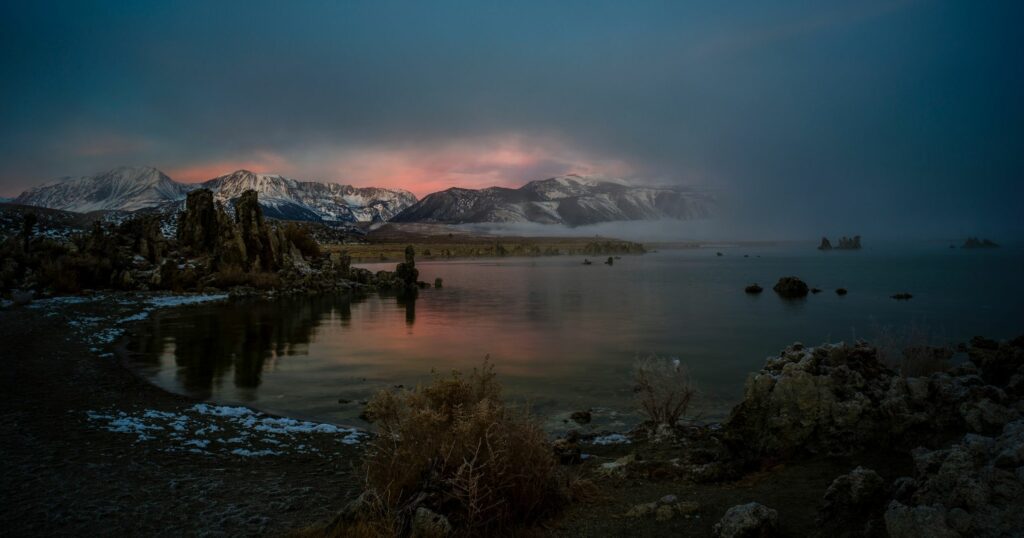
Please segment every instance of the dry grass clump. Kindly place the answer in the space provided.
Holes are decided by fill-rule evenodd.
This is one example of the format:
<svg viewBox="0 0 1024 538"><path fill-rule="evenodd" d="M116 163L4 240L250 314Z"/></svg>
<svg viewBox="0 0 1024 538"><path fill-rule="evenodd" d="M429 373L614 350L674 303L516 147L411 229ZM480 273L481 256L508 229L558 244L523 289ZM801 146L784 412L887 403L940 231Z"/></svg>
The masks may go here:
<svg viewBox="0 0 1024 538"><path fill-rule="evenodd" d="M379 428L378 435L369 447L365 462L367 485L373 496L388 507L390 516L384 517L402 529L408 529L417 510L423 508L445 516L457 535L489 535L531 525L558 509L566 501L567 493L550 445L542 429L524 412L507 408L501 399L501 392L491 365L486 363L465 377L456 372L448 376L438 376L429 384L410 391L396 392L381 391L369 403L367 412Z"/></svg>
<svg viewBox="0 0 1024 538"><path fill-rule="evenodd" d="M927 327L915 323L899 329L888 326L874 326L873 331L872 343L876 346L880 360L891 367L898 368L903 377L927 376L933 373L947 371L951 366L950 360L955 352L951 346L939 343L940 339L931 333Z"/></svg>
<svg viewBox="0 0 1024 538"><path fill-rule="evenodd" d="M636 361L634 368L635 384L634 389L638 405L653 424L667 424L674 427L686 413L696 392L691 384L688 371L679 360L653 356Z"/></svg>

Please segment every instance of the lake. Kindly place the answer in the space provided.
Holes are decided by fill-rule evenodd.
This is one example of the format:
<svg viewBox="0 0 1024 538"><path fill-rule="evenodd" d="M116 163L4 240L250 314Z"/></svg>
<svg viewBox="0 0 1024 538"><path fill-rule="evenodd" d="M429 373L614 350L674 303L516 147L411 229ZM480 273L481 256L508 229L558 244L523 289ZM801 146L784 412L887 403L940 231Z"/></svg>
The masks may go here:
<svg viewBox="0 0 1024 538"><path fill-rule="evenodd" d="M632 367L637 358L653 354L680 359L688 368L699 394L695 413L707 420L720 420L741 397L745 378L794 340L809 344L886 337L890 342L921 333L938 342L961 342L976 334L1005 339L1024 332L1024 249L1017 247L986 250L949 249L947 243L875 246L859 251L818 252L810 242L772 246L729 246L656 252L583 266L581 257L505 258L416 263L423 281L444 278L444 288L423 290L412 301L381 293L358 299L341 296L291 297L267 301L247 300L158 312L135 330L128 345L130 364L143 376L165 389L225 403L239 403L291 416L362 426L360 404L378 390L421 383L433 373L472 369L489 356L510 399L527 403L551 431L564 430L571 411L594 409L593 429L626 429L639 420L633 404ZM823 292L797 300L783 300L770 289L779 276L796 275ZM745 295L743 287L755 281L766 289L761 295ZM910 301L896 301L889 296L902 291L914 294ZM358 265L373 270L395 268L393 263ZM845 297L833 293L840 286L850 290Z"/></svg>

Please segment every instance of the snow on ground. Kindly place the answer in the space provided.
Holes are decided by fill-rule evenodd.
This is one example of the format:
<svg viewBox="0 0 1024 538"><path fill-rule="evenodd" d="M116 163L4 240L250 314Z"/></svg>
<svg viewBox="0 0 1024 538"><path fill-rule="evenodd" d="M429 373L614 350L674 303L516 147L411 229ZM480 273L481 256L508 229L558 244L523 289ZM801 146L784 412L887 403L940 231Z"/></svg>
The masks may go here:
<svg viewBox="0 0 1024 538"><path fill-rule="evenodd" d="M108 431L134 435L138 443L160 439L166 446L165 450L252 457L270 456L288 453L320 453L319 449L309 444L311 434L321 439L333 439L340 444L353 445L360 443L367 434L356 429L279 417L273 417L245 407L233 407L199 403L178 413L154 410L146 410L139 413L129 413L122 411L87 411L86 416L89 421Z"/></svg>
<svg viewBox="0 0 1024 538"><path fill-rule="evenodd" d="M630 439L624 435L617 433L596 437L592 440L592 444L599 445L626 444L630 443Z"/></svg>
<svg viewBox="0 0 1024 538"><path fill-rule="evenodd" d="M74 330L80 333L85 340L93 346L92 350L102 356L113 356L99 348L111 344L124 335L125 330L122 325L147 319L155 309L213 302L228 299L228 294L170 295L145 297L132 299L128 297L104 294L89 296L66 296L43 299L32 302L26 307L34 309L43 309L48 311L47 316L59 315L55 307L100 302L126 307L131 312L140 306L142 309L124 317L107 317L85 316L71 319L66 323Z"/></svg>

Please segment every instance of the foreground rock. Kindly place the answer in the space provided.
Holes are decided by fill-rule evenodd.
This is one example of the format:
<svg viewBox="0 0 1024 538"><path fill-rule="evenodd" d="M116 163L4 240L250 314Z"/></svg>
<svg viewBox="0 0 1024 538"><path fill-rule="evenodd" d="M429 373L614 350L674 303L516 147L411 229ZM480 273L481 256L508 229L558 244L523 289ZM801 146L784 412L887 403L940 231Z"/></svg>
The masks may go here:
<svg viewBox="0 0 1024 538"><path fill-rule="evenodd" d="M903 377L880 361L876 349L865 344L848 345L839 344L808 348L798 344L789 347L778 357L769 359L763 369L748 380L743 401L735 407L723 427L724 441L737 453L754 459L766 456L791 456L797 453L848 453L872 447L893 447L926 439L940 432L971 431L983 434L997 431L1024 412L1024 405L1016 394L1024 374L1022 359L1024 339L1017 339L994 349L968 352L984 356L993 369L998 366L1004 372L1013 366L1015 374L987 386L975 363L967 363L954 372L940 372L927 377Z"/></svg>
<svg viewBox="0 0 1024 538"><path fill-rule="evenodd" d="M1024 493L1024 420L1019 419L1005 425L1000 434L992 437L968 434L958 443L944 450L919 449L913 452L916 476L904 484L900 497L892 501L885 513L885 522L889 535L895 538L915 536L1015 536L1024 531L1024 510L1020 509Z"/></svg>
<svg viewBox="0 0 1024 538"><path fill-rule="evenodd" d="M827 489L819 513L818 523L823 535L838 536L882 536L884 525L882 515L888 499L888 493L886 483L875 471L858 466L851 473L837 477Z"/></svg>
<svg viewBox="0 0 1024 538"><path fill-rule="evenodd" d="M782 297L787 298L796 298L805 297L809 291L808 285L798 277L792 276L780 278L773 288L776 293Z"/></svg>
<svg viewBox="0 0 1024 538"><path fill-rule="evenodd" d="M759 503L753 502L747 504L735 506L729 509L718 523L714 526L713 533L717 538L765 538L778 536L778 512Z"/></svg>

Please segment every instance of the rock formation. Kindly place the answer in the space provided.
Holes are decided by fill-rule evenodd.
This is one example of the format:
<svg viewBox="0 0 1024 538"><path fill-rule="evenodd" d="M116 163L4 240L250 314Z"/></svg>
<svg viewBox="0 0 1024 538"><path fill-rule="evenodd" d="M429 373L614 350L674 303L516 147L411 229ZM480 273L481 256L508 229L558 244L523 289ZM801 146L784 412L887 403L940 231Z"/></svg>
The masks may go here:
<svg viewBox="0 0 1024 538"><path fill-rule="evenodd" d="M1019 509L1024 494L1024 418L1005 424L999 434L991 437L972 434L965 435L961 441L947 449L937 450L917 449L913 454L916 476L906 481L899 497L890 503L885 513L886 528L890 536L897 538L916 536L1013 536L1024 530L1024 510Z"/></svg>
<svg viewBox="0 0 1024 538"><path fill-rule="evenodd" d="M964 243L961 248L994 248L1000 246L989 239L980 239L976 237L969 237Z"/></svg>
<svg viewBox="0 0 1024 538"><path fill-rule="evenodd" d="M785 298L796 298L805 297L809 291L807 284L797 277L793 276L780 278L773 289L776 293Z"/></svg>
<svg viewBox="0 0 1024 538"><path fill-rule="evenodd" d="M758 294L762 292L763 288L756 283L754 283L745 287L745 293L750 294Z"/></svg>
<svg viewBox="0 0 1024 538"><path fill-rule="evenodd" d="M983 434L997 432L1007 423L1020 416L1024 406L1017 392L1024 384L1024 338L1000 345L996 350L968 350L969 355L986 355L990 368L1013 369L1013 374L986 386L983 370L973 363L965 363L955 371L934 373L927 377L905 377L881 363L876 349L864 344L849 345L839 344L807 348L797 343L784 350L779 357L769 359L763 369L748 380L743 401L735 407L723 426L724 441L736 451L751 458L791 455L797 453L848 453L866 448L911 443L942 431L971 431Z"/></svg>
<svg viewBox="0 0 1024 538"><path fill-rule="evenodd" d="M881 476L872 470L857 466L851 473L837 477L826 490L819 512L818 525L823 535L842 537L867 536L884 536L882 515L889 498L887 485Z"/></svg>
<svg viewBox="0 0 1024 538"><path fill-rule="evenodd" d="M819 250L832 250L832 247L833 248L831 243L827 237L822 237L820 245L818 247Z"/></svg>
<svg viewBox="0 0 1024 538"><path fill-rule="evenodd" d="M861 238L858 234L852 238L845 237L841 237L838 244L837 249L848 250L854 250L861 249Z"/></svg>
<svg viewBox="0 0 1024 538"><path fill-rule="evenodd" d="M754 501L747 504L735 506L729 509L718 523L713 527L713 535L719 538L767 538L776 536L778 532L778 512Z"/></svg>

